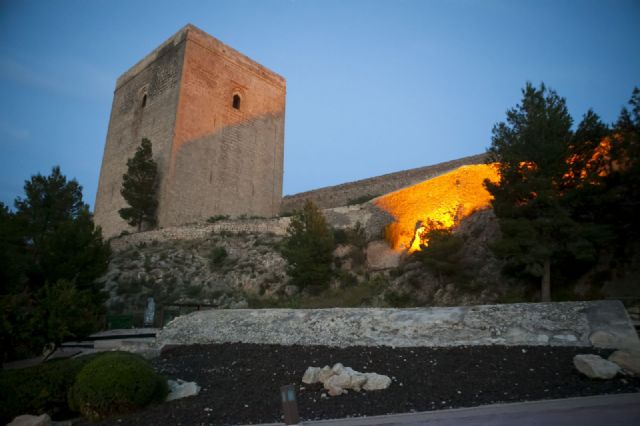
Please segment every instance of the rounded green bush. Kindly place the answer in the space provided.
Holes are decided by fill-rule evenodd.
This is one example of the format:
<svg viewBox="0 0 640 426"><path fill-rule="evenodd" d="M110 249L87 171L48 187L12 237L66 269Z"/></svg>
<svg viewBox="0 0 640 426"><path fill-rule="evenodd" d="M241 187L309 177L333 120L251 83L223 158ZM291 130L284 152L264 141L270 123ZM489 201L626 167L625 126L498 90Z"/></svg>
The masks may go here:
<svg viewBox="0 0 640 426"><path fill-rule="evenodd" d="M100 356L82 368L69 392L69 402L71 407L89 419L96 420L137 410L155 400L161 400L167 395L167 385L165 380L155 372L149 363L140 356L125 352L111 352Z"/></svg>

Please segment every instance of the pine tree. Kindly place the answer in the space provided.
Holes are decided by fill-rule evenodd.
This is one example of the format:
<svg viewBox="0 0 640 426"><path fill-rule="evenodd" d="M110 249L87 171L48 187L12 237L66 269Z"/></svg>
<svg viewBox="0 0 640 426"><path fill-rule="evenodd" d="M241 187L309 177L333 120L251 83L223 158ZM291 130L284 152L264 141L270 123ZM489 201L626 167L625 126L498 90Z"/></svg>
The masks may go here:
<svg viewBox="0 0 640 426"><path fill-rule="evenodd" d="M141 231L144 223L150 226L156 225L157 197L157 166L152 156L152 147L151 143L148 139L143 138L140 145L137 149L135 155L127 161L127 171L123 176L123 182L121 190L121 194L130 206L119 210L120 216L131 226L137 226L138 231Z"/></svg>
<svg viewBox="0 0 640 426"><path fill-rule="evenodd" d="M287 271L291 279L291 283L302 288L308 287L314 290L319 290L327 286L332 274L331 266L334 243L333 233L321 212L311 201L307 201L302 210L297 212L292 218L287 231L288 235L283 247L283 254L288 263Z"/></svg>
<svg viewBox="0 0 640 426"><path fill-rule="evenodd" d="M507 120L494 126L491 146L488 151L491 161L498 161L501 180L498 184L485 183L494 198L492 204L501 227L502 238L493 245L494 250L506 263L506 271L524 276L540 279L542 301L550 301L551 271L554 262L567 258L590 262L597 256L595 242L604 237L603 230L594 223L580 223L574 219L571 207L565 202L563 185L569 170L569 159L573 137L571 129L572 119L568 112L565 101L552 90L547 90L543 83L538 89L528 83L524 89L521 103L507 112Z"/></svg>
<svg viewBox="0 0 640 426"><path fill-rule="evenodd" d="M101 285L95 280L106 271L110 254L109 246L102 241L101 229L94 226L88 207L82 200L82 188L76 180L67 180L58 167L54 167L50 176L36 175L24 183L25 198L17 198L15 202L15 214L0 204L0 232L1 248L11 251L0 257L3 281L0 287L0 346L3 360L40 351L45 343L59 344L62 339L71 336L80 337L94 330L103 309L104 296Z"/></svg>

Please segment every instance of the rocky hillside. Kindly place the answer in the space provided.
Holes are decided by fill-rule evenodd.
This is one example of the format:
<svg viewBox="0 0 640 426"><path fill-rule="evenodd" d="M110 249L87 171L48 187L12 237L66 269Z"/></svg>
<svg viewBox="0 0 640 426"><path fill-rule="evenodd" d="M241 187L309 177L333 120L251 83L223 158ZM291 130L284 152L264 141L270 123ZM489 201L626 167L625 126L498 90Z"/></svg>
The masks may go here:
<svg viewBox="0 0 640 426"><path fill-rule="evenodd" d="M499 265L488 249L487 244L495 235L498 227L490 210L480 212L465 220L456 232L465 240L463 260L464 268L475 271L473 277L445 276L433 273L417 258L393 252L381 237L382 229L380 216L370 204L326 210L325 215L336 231L337 246L334 252L335 276L328 290L321 294L308 294L287 283L286 264L279 250L289 218L230 220L210 225L204 224L124 236L113 241L114 253L108 271L102 279L109 294L107 305L110 314L142 313L149 297L153 297L158 308L177 309L177 305L208 305L222 308L257 307L410 306L448 306L499 302L513 291L499 276ZM353 230L358 222L365 224L356 238Z"/></svg>

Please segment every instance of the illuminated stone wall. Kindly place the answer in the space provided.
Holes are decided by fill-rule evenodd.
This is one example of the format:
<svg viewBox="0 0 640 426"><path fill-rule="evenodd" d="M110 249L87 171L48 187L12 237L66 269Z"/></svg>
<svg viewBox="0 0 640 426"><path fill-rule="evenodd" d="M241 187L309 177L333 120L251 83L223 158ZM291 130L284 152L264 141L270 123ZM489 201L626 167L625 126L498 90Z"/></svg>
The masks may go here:
<svg viewBox="0 0 640 426"><path fill-rule="evenodd" d="M95 218L107 238L129 228L116 212L126 204L119 193L127 158L131 157L144 136L151 140L160 175L158 226L165 227L203 220L214 215L238 215L273 216L279 211L282 189L284 134L284 119L286 84L283 78L191 25L188 25L118 79L115 92L95 208ZM234 97L239 98L239 109L233 106Z"/></svg>
<svg viewBox="0 0 640 426"><path fill-rule="evenodd" d="M407 250L412 251L419 250L421 245L428 243L426 234L429 230L454 227L464 218L479 210L490 207L491 196L484 186L484 181L488 180L495 183L499 181L499 175L496 165L480 164L463 166L425 181L382 196L374 200L374 204L394 217L394 222L389 225L386 230L386 238L395 250Z"/></svg>
<svg viewBox="0 0 640 426"><path fill-rule="evenodd" d="M389 193L397 190L432 178L464 165L477 164L483 164L486 158L485 153L429 166L402 171L328 187L321 188L283 197L281 212L291 212L301 208L306 200L310 199L321 208L329 208L348 205L352 200L369 195L376 196Z"/></svg>

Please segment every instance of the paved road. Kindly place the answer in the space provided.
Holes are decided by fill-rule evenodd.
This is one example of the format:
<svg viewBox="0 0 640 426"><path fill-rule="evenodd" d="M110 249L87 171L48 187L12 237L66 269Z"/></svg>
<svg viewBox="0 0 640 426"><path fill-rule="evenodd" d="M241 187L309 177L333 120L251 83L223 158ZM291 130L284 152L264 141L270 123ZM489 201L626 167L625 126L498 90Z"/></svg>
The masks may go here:
<svg viewBox="0 0 640 426"><path fill-rule="evenodd" d="M408 426L417 425L450 426L531 426L535 425L554 426L574 425L583 426L640 426L640 393L633 394L609 395L507 404L498 404L479 407L393 415L308 422L302 423L306 425L321 426L329 425L350 426L395 425Z"/></svg>

